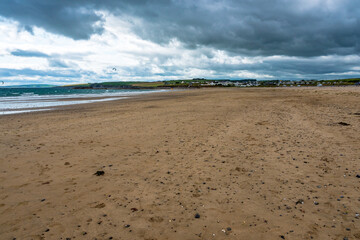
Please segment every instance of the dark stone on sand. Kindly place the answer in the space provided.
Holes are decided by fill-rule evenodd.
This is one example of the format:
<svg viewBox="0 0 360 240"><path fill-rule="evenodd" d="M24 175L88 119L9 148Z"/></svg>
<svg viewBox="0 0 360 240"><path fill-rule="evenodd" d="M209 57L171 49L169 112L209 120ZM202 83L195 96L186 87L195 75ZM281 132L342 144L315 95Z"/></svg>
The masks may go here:
<svg viewBox="0 0 360 240"><path fill-rule="evenodd" d="M96 206L93 207L96 208L104 208L106 205L103 203L99 203L101 204L97 204Z"/></svg>
<svg viewBox="0 0 360 240"><path fill-rule="evenodd" d="M228 231L230 231L233 230L229 227L228 226L226 230Z"/></svg>
<svg viewBox="0 0 360 240"><path fill-rule="evenodd" d="M195 216L195 218L200 218L200 214L198 213L196 213Z"/></svg>
<svg viewBox="0 0 360 240"><path fill-rule="evenodd" d="M281 239L285 239L285 238L282 234L280 237Z"/></svg>
<svg viewBox="0 0 360 240"><path fill-rule="evenodd" d="M129 228L131 226L129 224L125 224L124 227L125 228Z"/></svg>
<svg viewBox="0 0 360 240"><path fill-rule="evenodd" d="M133 212L138 211L138 209L136 208L131 208L132 213Z"/></svg>
<svg viewBox="0 0 360 240"><path fill-rule="evenodd" d="M304 200L303 199L299 199L296 203L296 205L300 204L304 204Z"/></svg>
<svg viewBox="0 0 360 240"><path fill-rule="evenodd" d="M49 232L50 230L51 229L46 229L45 232Z"/></svg>
<svg viewBox="0 0 360 240"><path fill-rule="evenodd" d="M349 126L350 124L343 122L338 122L339 125L345 126Z"/></svg>
<svg viewBox="0 0 360 240"><path fill-rule="evenodd" d="M105 172L103 171L98 171L93 175L100 176L101 176L105 174Z"/></svg>
<svg viewBox="0 0 360 240"><path fill-rule="evenodd" d="M358 174L357 173L356 178L360 178L360 174Z"/></svg>
<svg viewBox="0 0 360 240"><path fill-rule="evenodd" d="M69 162L65 162L64 165L70 165L70 163Z"/></svg>
<svg viewBox="0 0 360 240"><path fill-rule="evenodd" d="M315 205L319 205L319 203L315 201L314 202Z"/></svg>
<svg viewBox="0 0 360 240"><path fill-rule="evenodd" d="M47 199L41 199L41 202L43 202Z"/></svg>

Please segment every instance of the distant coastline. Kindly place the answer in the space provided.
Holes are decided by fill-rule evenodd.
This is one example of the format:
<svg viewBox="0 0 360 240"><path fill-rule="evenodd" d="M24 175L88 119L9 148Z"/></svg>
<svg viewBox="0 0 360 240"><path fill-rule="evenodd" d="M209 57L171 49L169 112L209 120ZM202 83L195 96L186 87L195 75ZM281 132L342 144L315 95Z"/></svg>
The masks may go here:
<svg viewBox="0 0 360 240"><path fill-rule="evenodd" d="M62 85L36 84L24 85L0 86L0 88L45 88L78 89L101 89L146 90L181 88L198 88L221 87L286 87L309 86L360 86L360 78L341 79L329 80L268 80L246 79L237 80L194 78L192 79L156 81L151 82L137 81L139 82L131 81L103 82L97 83L90 83L67 85Z"/></svg>
<svg viewBox="0 0 360 240"><path fill-rule="evenodd" d="M64 87L76 89L160 89L183 88L198 88L221 87L283 87L306 86L337 86L360 85L360 78L347 79L327 80L301 80L297 81L285 80L261 80L251 79L233 80L223 79L219 80L199 78L195 78L193 79L179 80L175 80L151 82L113 82L93 83L74 85L66 86L62 86Z"/></svg>

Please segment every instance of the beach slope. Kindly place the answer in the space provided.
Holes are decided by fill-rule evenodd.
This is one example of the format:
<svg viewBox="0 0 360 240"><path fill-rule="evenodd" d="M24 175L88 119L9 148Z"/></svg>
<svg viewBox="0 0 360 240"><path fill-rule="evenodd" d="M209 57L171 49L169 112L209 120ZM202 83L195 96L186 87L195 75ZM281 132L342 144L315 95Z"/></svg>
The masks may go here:
<svg viewBox="0 0 360 240"><path fill-rule="evenodd" d="M345 239L360 239L360 197L359 193L360 173L360 87L347 87L343 88L293 88L207 89L176 91L144 95L123 100L67 107L53 111L0 116L0 239L8 239L195 239Z"/></svg>

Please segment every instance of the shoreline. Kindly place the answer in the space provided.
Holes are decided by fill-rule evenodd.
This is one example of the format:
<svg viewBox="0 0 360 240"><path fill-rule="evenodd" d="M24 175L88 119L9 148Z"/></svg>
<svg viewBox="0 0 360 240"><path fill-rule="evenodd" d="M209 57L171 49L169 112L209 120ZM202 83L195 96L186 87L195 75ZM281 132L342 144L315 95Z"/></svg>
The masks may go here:
<svg viewBox="0 0 360 240"><path fill-rule="evenodd" d="M38 102L46 106L38 107L30 107L16 108L0 109L0 115L7 115L27 113L36 112L56 110L60 110L61 108L73 105L77 105L90 104L98 102L103 102L121 100L132 97L145 94L167 92L163 90L155 90L153 91L136 92L129 94L129 92L118 95L91 96L87 97L87 96L76 97L76 96L72 97L71 95L67 95L64 98L63 95L49 95L45 97L47 98L41 99L32 99L26 100L30 103L35 102L35 104ZM60 99L59 96L63 96ZM89 95L94 95L93 93Z"/></svg>
<svg viewBox="0 0 360 240"><path fill-rule="evenodd" d="M358 197L359 188L360 150L358 146L360 139L360 87L348 88L295 88L203 89L144 94L121 100L68 106L55 110L22 114L0 116L0 169L0 235L5 239L95 239L235 239L297 239L355 239L360 236L358 211L360 204ZM93 175L99 171L105 174Z"/></svg>
<svg viewBox="0 0 360 240"><path fill-rule="evenodd" d="M222 87L218 88L206 88L208 87L200 88L179 88L171 90L165 89L157 90L146 92L140 92L133 95L128 96L101 96L97 97L63 98L54 98L53 101L56 102L79 101L78 103L50 106L39 107L29 108L20 108L8 109L0 111L0 117L8 115L18 114L40 113L44 111L57 111L67 109L72 106L75 106L100 103L111 101L116 101L120 100L123 101L130 98L133 98L144 95L162 93L170 92L193 91L220 91L230 89L235 89L242 90L249 89L247 90L264 89L291 89L296 90L306 89L310 90L319 89L340 89L344 88L349 89L360 89L360 86L345 85L343 86L324 86L320 87L312 86L303 86L299 87L295 86L291 87L279 87L275 88L265 87L239 88L226 88ZM14 112L10 114L7 114L6 112ZM82 101L91 101L89 102L79 102ZM46 100L52 100L50 98Z"/></svg>

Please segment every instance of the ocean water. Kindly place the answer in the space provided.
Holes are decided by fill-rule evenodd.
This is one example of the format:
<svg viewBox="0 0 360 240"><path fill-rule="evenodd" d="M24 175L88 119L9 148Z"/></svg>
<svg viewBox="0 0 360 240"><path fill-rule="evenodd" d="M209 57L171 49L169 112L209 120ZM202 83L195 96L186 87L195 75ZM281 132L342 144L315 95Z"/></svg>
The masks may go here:
<svg viewBox="0 0 360 240"><path fill-rule="evenodd" d="M21 113L26 112L52 110L54 107L67 105L89 103L103 101L108 101L122 99L134 95L142 94L146 93L163 91L165 90L128 90L118 89L114 90L98 89L78 89L56 88L0 88L0 115Z"/></svg>

